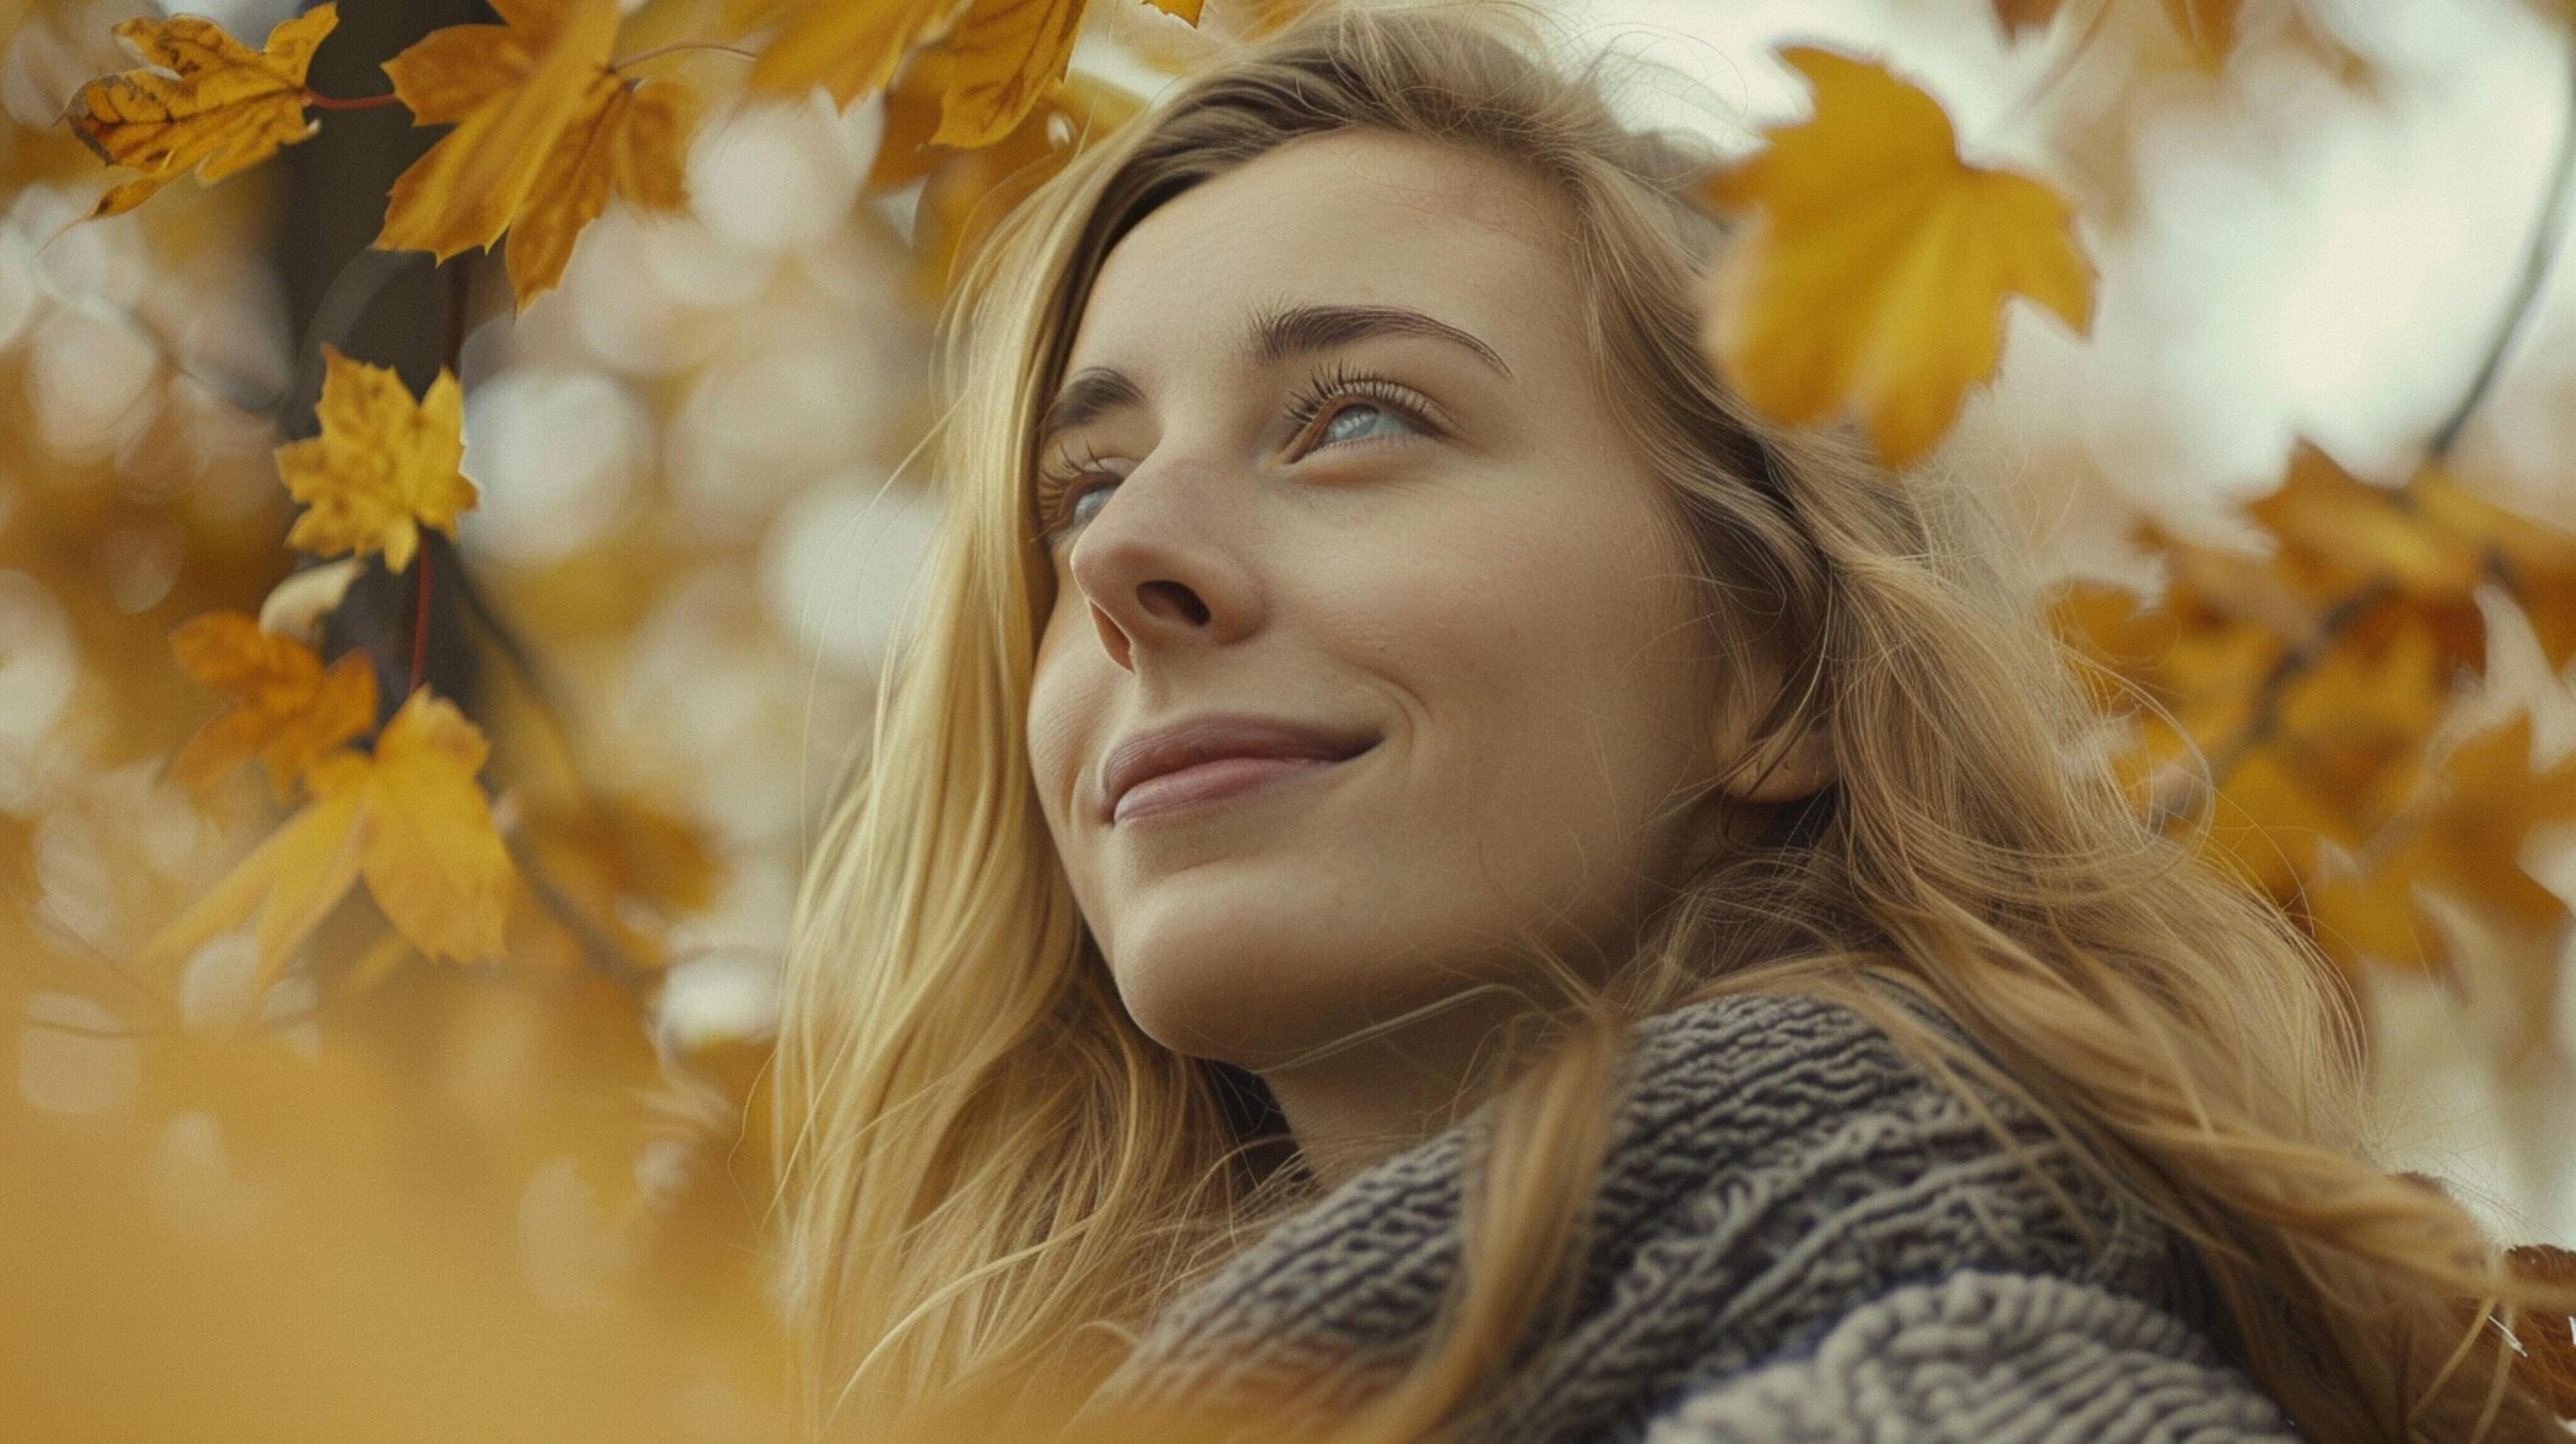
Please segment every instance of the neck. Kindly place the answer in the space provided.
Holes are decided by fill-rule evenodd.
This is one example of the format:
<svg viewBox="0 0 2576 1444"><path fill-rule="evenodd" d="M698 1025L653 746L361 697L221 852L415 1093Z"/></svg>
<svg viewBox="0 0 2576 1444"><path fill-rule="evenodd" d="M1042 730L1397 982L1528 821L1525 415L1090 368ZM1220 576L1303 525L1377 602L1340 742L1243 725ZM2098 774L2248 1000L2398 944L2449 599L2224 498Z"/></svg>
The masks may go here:
<svg viewBox="0 0 2576 1444"><path fill-rule="evenodd" d="M1454 1125L1492 1092L1491 1080L1479 1078L1480 1053L1502 1041L1497 1030L1527 1009L1517 994L1495 990L1440 1009L1327 1055L1260 1073L1282 1110L1308 1172L1326 1189Z"/></svg>

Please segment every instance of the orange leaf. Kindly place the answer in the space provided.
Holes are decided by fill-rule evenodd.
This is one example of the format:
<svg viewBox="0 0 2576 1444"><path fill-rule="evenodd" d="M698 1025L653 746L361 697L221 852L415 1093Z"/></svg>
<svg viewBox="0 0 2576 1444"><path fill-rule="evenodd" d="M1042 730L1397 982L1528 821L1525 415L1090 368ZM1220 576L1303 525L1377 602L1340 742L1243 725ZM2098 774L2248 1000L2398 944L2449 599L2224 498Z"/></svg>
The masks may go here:
<svg viewBox="0 0 2576 1444"><path fill-rule="evenodd" d="M352 360L325 344L326 375L317 414L323 427L320 436L280 447L275 455L289 493L308 507L287 535L288 544L319 556L382 551L391 571L405 571L418 545L418 529L424 525L454 536L456 517L476 504L477 488L458 470L462 455L462 393L456 379L444 369L418 404L393 370Z"/></svg>
<svg viewBox="0 0 2576 1444"><path fill-rule="evenodd" d="M779 32L752 67L751 82L756 88L800 96L817 84L824 86L841 108L888 85L907 51L925 39L953 7L949 0L789 0ZM1059 0L1030 0L1033 5L1054 5Z"/></svg>
<svg viewBox="0 0 2576 1444"><path fill-rule="evenodd" d="M184 745L173 765L172 776L193 786L209 782L251 756L260 756L280 797L315 761L374 726L378 698L373 670L364 653L345 654L326 671L316 651L298 641L262 631L251 617L240 613L218 612L195 617L174 631L172 641L181 666L200 682L229 698L233 709L208 723Z"/></svg>
<svg viewBox="0 0 2576 1444"><path fill-rule="evenodd" d="M305 775L314 798L193 906L146 942L143 958L163 965L183 958L222 932L255 921L257 984L263 988L362 875L386 918L427 955L472 961L498 954L511 866L475 777L489 749L481 735L450 703L417 692L384 728L372 755L347 750L319 760Z"/></svg>
<svg viewBox="0 0 2576 1444"><path fill-rule="evenodd" d="M1962 164L1949 120L1934 98L1875 64L1800 45L1779 53L1815 87L1815 118L1769 131L1769 148L1719 173L1709 184L1710 198L1723 207L1755 209L1759 219L1717 265L1703 339L1716 365L1754 406L1791 423L1817 423L1848 407L1864 419L1882 462L1899 467L1918 459L1949 429L1967 388L1992 376L2001 356L2003 302L2017 292L2050 309L2079 333L2089 330L2094 273L2072 236L2068 203L2034 179Z"/></svg>
<svg viewBox="0 0 2576 1444"><path fill-rule="evenodd" d="M474 246L489 248L532 207L561 207L554 219L564 234L546 238L538 250L568 249L579 228L580 196L539 192L541 180L563 184L568 172L582 169L581 151L605 139L600 130L626 87L608 65L619 22L617 0L505 0L496 7L508 24L461 26L435 31L384 65L417 124L451 124L455 127L395 181L377 248L427 250L441 260ZM558 153L567 144L574 149L569 162ZM522 306L533 292L520 290Z"/></svg>
<svg viewBox="0 0 2576 1444"><path fill-rule="evenodd" d="M91 81L76 95L66 122L101 159L142 173L139 178L110 190L92 215L115 215L139 205L163 185L194 168L201 184L213 184L315 133L304 114L306 74L317 46L336 26L336 7L327 3L275 25L260 53L251 51L211 21L183 14L164 20L137 18L120 23L114 30L149 66Z"/></svg>

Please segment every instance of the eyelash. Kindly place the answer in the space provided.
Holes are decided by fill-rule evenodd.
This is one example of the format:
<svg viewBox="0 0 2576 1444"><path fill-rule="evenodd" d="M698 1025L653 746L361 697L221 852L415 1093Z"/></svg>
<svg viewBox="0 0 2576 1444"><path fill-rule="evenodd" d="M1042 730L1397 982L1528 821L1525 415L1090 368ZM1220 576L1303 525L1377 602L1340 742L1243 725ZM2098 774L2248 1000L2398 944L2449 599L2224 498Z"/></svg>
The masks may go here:
<svg viewBox="0 0 2576 1444"><path fill-rule="evenodd" d="M1332 402L1356 396L1385 407L1419 428L1437 434L1443 428L1430 417L1430 405L1412 389L1381 375L1350 369L1338 362L1311 375L1289 402L1285 412L1301 436ZM1034 497L1044 536L1051 537L1065 525L1062 510L1079 499L1081 484L1105 475L1100 457L1086 443L1079 458L1067 455L1064 465L1039 470Z"/></svg>

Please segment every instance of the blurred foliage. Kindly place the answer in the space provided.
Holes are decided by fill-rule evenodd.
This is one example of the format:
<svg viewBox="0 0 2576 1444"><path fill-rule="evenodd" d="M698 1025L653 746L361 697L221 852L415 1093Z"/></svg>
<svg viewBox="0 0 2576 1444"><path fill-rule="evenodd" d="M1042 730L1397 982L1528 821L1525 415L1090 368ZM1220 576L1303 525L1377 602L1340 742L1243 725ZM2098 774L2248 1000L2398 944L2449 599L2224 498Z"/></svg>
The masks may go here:
<svg viewBox="0 0 2576 1444"><path fill-rule="evenodd" d="M1146 95L1070 61L1094 37L1152 76L1184 73L1295 17L1296 0L885 0L518 0L351 61L335 7L225 6L276 25L256 51L220 24L101 0L0 0L0 186L0 879L0 1004L16 1022L14 1086L0 1096L0 1409L32 1434L771 1438L784 1428L763 1219L771 1170L762 1075L801 833L864 710L932 500L899 472L927 417L917 389L929 309L987 226L1071 153L1142 111ZM2461 977L2441 908L2466 909L2532 998L2557 989L2569 911L2524 865L2533 838L2576 815L2576 716L2558 676L2576 657L2576 543L2458 476L2449 456L2546 275L2564 192L2554 192L2488 361L2403 486L2364 483L2313 445L2227 529L2137 528L2160 588L2069 583L2053 614L2103 701L2104 739L2141 802L2307 925L2358 982L2384 964ZM1708 175L1705 200L1749 223L1707 283L1707 359L1757 405L1799 424L1854 418L1892 466L1931 456L2001 364L2008 299L2023 295L2078 334L2094 324L2095 242L2135 219L2127 139L2162 89L2224 72L2246 23L2237 0L1995 0L1978 22L2056 57L2017 112L2051 118L2050 178L1987 163L1938 98L1878 58L1787 47L1812 108ZM443 130L366 209L381 252L348 262L290 336L271 258L301 249L265 159L386 107ZM425 275L439 301L434 380L360 358L361 317ZM2066 78L2106 33L2126 47L2108 102L2064 108ZM2284 32L2357 88L2370 67L2292 10ZM380 67L389 91L315 93L354 65Z"/></svg>

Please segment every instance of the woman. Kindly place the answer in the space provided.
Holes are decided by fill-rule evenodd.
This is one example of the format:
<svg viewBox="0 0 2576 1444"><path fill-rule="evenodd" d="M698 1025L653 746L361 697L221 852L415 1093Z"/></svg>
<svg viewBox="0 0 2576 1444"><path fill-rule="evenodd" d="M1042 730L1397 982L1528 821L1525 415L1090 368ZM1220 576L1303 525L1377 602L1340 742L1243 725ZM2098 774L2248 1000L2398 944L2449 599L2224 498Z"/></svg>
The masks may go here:
<svg viewBox="0 0 2576 1444"><path fill-rule="evenodd" d="M942 460L947 509L925 608L807 881L776 1073L790 1290L813 1429L881 1438L904 1401L1082 1401L1110 1438L1166 1405L1301 1438L1913 1438L2536 1439L2548 1426L2470 1299L2522 1299L2453 1204L2364 1161L2350 1000L2284 920L2138 820L2093 748L2087 706L1973 500L1932 475L1885 476L1848 434L1786 431L1746 412L1700 361L1696 296L1720 231L1688 202L1695 162L1614 122L1593 73L1562 74L1486 7L1325 13L1204 77L1080 157L1001 222L957 287Z"/></svg>

